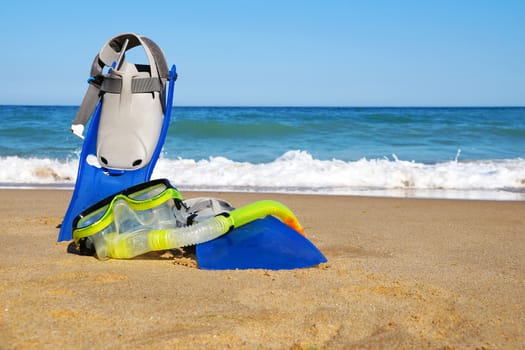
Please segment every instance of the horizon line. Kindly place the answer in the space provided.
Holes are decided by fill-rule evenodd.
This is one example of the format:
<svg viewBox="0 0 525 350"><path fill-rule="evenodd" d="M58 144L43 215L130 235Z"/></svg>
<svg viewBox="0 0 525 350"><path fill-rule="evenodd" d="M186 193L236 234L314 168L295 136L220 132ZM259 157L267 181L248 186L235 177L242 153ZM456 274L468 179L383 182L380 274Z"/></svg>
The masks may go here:
<svg viewBox="0 0 525 350"><path fill-rule="evenodd" d="M525 108L525 105L233 105L229 104L221 105L204 105L172 105L172 108ZM80 107L80 105L68 104L4 104L0 103L2 107L6 106L49 107Z"/></svg>

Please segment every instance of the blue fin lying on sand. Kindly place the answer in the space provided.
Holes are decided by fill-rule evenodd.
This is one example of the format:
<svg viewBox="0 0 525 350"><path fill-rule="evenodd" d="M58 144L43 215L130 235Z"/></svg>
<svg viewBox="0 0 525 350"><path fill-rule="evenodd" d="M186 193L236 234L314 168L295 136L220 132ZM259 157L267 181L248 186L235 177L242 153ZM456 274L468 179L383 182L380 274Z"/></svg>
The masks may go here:
<svg viewBox="0 0 525 350"><path fill-rule="evenodd" d="M199 268L211 270L244 269L268 269L273 270L301 268L314 266L328 261L324 255L306 238L273 216L268 216L245 225L209 242L198 244L196 248L196 255Z"/></svg>
<svg viewBox="0 0 525 350"><path fill-rule="evenodd" d="M177 77L175 65L169 71L162 50L150 39L131 33L124 33L109 40L94 59L91 70L90 85L71 127L72 132L81 137L86 124L90 121L81 152L75 188L58 236L58 241L72 240L72 221L81 212L93 204L110 195L126 188L149 180L163 145L169 125L172 106L174 84ZM150 65L128 63L125 59L126 51L142 45Z"/></svg>

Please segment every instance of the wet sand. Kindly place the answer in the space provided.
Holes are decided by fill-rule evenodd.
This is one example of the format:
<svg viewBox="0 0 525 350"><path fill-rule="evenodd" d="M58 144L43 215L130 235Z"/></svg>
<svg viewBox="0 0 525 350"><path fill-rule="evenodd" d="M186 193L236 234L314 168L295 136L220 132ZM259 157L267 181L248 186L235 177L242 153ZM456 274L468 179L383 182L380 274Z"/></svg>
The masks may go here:
<svg viewBox="0 0 525 350"><path fill-rule="evenodd" d="M275 199L287 205L296 213L310 239L328 258L328 262L317 267L287 271L252 270L212 271L199 270L191 254L181 255L179 251L155 253L136 259L99 261L95 258L68 253L68 242L56 243L58 228L72 193L66 190L0 190L0 278L0 349L115 348L154 349L202 349L217 348L252 349L521 349L525 341L525 202L510 202L370 198L364 197L221 193L183 193L185 197L212 196L225 199L238 206L262 199Z"/></svg>

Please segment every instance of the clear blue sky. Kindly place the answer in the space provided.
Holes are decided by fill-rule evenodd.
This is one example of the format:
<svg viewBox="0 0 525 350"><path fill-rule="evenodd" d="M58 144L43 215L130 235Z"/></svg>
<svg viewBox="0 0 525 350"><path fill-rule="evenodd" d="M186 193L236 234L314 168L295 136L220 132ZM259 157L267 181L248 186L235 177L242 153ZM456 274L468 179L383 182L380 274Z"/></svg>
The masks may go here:
<svg viewBox="0 0 525 350"><path fill-rule="evenodd" d="M92 59L104 43L115 34L131 31L149 37L162 47L169 63L177 64L179 75L175 98L175 105L288 105L389 106L525 105L525 0L509 0L416 0L412 1L276 0L98 1L38 1L18 0L3 3L0 10L0 65L1 69L0 104L44 104L79 105L83 96Z"/></svg>

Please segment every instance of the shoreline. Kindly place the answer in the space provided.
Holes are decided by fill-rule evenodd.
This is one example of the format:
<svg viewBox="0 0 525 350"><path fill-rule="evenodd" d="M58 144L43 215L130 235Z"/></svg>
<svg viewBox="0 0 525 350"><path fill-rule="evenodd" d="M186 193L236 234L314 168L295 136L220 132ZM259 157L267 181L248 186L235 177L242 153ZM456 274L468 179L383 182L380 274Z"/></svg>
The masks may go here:
<svg viewBox="0 0 525 350"><path fill-rule="evenodd" d="M218 197L240 206L262 199L275 199L294 211L310 239L327 257L328 263L312 268L284 271L256 270L208 271L196 269L191 256L180 256L175 252L149 254L138 259L98 261L94 258L66 253L69 242L56 243L57 229L71 196L71 191L39 189L33 190L11 190L0 190L0 222L3 228L0 249L0 307L0 348L41 348L74 347L189 348L314 348L519 348L525 341L525 251L523 242L525 202L395 198L222 192L181 192L185 198Z"/></svg>
<svg viewBox="0 0 525 350"><path fill-rule="evenodd" d="M441 200L463 200L486 201L501 201L520 202L525 201L525 189L521 191L501 190L454 190L402 189L374 189L347 191L343 193L330 193L311 190L283 191L261 188L256 190L248 189L243 190L226 188L222 189L187 187L176 187L179 191L190 193L237 193L241 194L282 195L306 195L334 197L342 196L355 197L389 198L396 199L418 199ZM30 183L24 184L0 183L0 191L5 190L59 190L72 191L75 184L46 184Z"/></svg>

